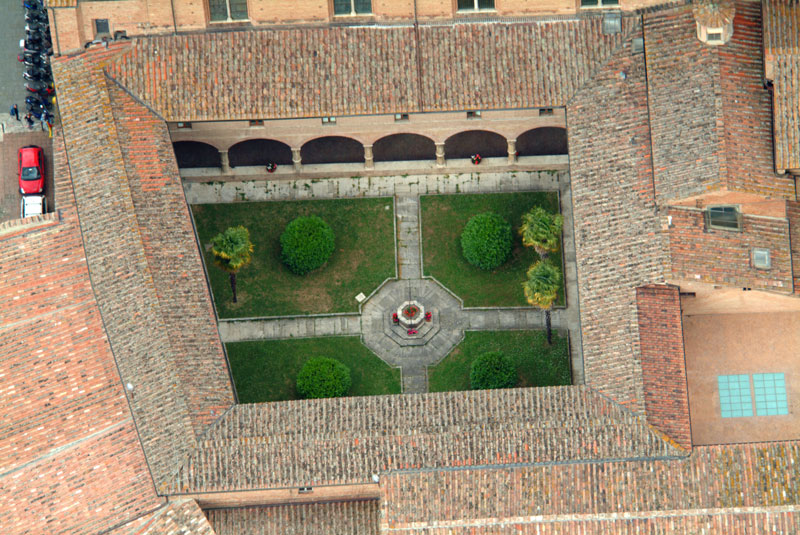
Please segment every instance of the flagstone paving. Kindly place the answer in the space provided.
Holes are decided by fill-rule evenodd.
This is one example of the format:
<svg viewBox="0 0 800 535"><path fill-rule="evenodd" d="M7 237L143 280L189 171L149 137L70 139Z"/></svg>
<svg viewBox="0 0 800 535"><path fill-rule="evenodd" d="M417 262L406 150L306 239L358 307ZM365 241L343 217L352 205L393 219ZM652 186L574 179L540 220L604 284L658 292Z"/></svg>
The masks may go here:
<svg viewBox="0 0 800 535"><path fill-rule="evenodd" d="M279 339L330 336L360 335L364 344L390 365L402 368L403 393L427 393L427 367L438 363L463 339L465 330L513 330L544 329L546 316L542 310L526 307L510 307L464 308L462 301L434 279L423 276L420 237L419 194L467 192L471 193L549 190L559 190L562 210L565 220L563 235L567 308L552 310L551 317L553 330L569 331L574 385L584 382L577 290L571 195L568 172L550 172L502 173L458 175L423 175L415 177L383 177L339 179L274 181L213 184L186 183L187 197L191 203L230 202L234 192L237 199L254 200L284 200L304 198L331 198L395 196L398 279L388 281L361 304L360 314L347 314L220 320L220 335L225 342L261 339ZM431 321L410 334L392 321L392 315L403 302L416 299L431 315Z"/></svg>

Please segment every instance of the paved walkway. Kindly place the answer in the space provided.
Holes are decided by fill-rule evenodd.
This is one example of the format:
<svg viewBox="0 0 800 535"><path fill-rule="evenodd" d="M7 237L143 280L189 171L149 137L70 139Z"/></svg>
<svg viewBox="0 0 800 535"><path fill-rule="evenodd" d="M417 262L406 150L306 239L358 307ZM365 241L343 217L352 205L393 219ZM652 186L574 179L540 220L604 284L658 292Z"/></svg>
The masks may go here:
<svg viewBox="0 0 800 535"><path fill-rule="evenodd" d="M569 331L574 384L584 383L577 288L571 194L567 172L529 172L445 175L433 175L276 181L255 182L185 183L189 203L209 203L242 201L394 196L397 236L397 255L399 280L387 282L362 304L360 314L319 315L220 321L220 333L224 342L260 339L277 339L345 335L361 335L363 342L387 363L402 368L404 394L427 392L427 367L439 363L463 338L465 330L511 330L544 329L546 315L539 309L523 307L464 308L461 301L435 280L422 277L419 208L419 195L427 193L466 193L556 190L560 191L561 211L565 218L563 247L565 263L567 309L552 310L551 321L554 330ZM412 335L392 321L392 315L403 302L417 300L433 316Z"/></svg>
<svg viewBox="0 0 800 535"><path fill-rule="evenodd" d="M400 279L420 279L422 275L420 247L419 196L406 194L397 196L395 202L395 212L397 220L397 259Z"/></svg>

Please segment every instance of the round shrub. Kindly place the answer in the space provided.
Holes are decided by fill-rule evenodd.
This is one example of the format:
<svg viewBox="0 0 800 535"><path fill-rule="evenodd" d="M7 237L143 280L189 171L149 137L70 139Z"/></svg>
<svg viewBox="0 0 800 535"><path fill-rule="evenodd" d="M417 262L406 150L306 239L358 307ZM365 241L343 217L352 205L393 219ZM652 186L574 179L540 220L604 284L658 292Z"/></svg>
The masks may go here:
<svg viewBox="0 0 800 535"><path fill-rule="evenodd" d="M461 243L463 255L470 264L486 270L491 270L503 264L510 255L512 247L512 232L511 225L498 214L490 212L474 215L468 222L461 236Z"/></svg>
<svg viewBox="0 0 800 535"><path fill-rule="evenodd" d="M294 274L303 275L324 265L333 253L335 246L335 240L333 232L327 223L317 216L309 216L305 217L298 217L289 223L280 238L282 261Z"/></svg>
<svg viewBox="0 0 800 535"><path fill-rule="evenodd" d="M516 370L514 365L510 358L498 351L484 353L475 358L471 364L470 375L470 381L473 389L489 389L508 388L513 387L516 383Z"/></svg>
<svg viewBox="0 0 800 535"><path fill-rule="evenodd" d="M351 385L351 377L349 368L338 360L325 357L315 357L308 360L303 366L298 375L296 385L298 393L304 398L310 399L319 398L339 397L347 394Z"/></svg>

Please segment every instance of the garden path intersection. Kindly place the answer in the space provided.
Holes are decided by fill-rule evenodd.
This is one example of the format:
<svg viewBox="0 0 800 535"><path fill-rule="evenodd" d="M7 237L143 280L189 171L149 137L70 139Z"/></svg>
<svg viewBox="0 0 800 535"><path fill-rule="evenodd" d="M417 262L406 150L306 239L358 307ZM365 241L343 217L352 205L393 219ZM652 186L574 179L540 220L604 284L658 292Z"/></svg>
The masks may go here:
<svg viewBox="0 0 800 535"><path fill-rule="evenodd" d="M185 183L187 197L192 204L238 201L321 199L394 196L395 217L397 278L387 280L360 304L360 314L331 314L219 320L219 330L224 342L254 340L359 335L364 344L390 365L402 368L403 393L427 393L427 368L441 361L463 338L466 330L518 330L541 329L545 327L544 311L531 307L503 307L465 308L461 299L430 276L424 276L421 240L420 194L486 193L558 190L565 222L563 234L564 268L566 280L566 307L551 312L553 329L570 334L570 348L574 385L584 382L580 338L571 197L568 171L541 172L490 173L482 174L334 178L319 180L288 180L212 183ZM417 300L432 317L415 334L409 335L393 323L392 315L402 303Z"/></svg>

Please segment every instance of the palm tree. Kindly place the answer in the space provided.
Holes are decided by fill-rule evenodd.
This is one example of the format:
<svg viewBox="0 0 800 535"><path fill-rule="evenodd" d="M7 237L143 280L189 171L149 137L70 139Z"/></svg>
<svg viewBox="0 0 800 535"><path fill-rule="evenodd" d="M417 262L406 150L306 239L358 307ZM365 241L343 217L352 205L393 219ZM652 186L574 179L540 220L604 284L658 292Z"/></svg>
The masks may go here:
<svg viewBox="0 0 800 535"><path fill-rule="evenodd" d="M534 248L541 258L546 259L549 253L557 250L559 243L563 226L563 216L559 214L551 214L540 207L535 207L522 216L522 225L519 231L522 238L523 245Z"/></svg>
<svg viewBox="0 0 800 535"><path fill-rule="evenodd" d="M544 310L545 312L547 339L548 344L552 343L551 317L550 313L561 286L562 276L561 272L555 265L548 261L540 261L531 266L527 273L527 281L523 283L523 288L526 299L528 303Z"/></svg>
<svg viewBox="0 0 800 535"><path fill-rule="evenodd" d="M236 273L251 261L251 257L254 247L250 240L249 232L244 226L238 226L234 227L230 227L223 232L214 237L211 241L212 247L211 251L214 256L216 265L229 273L231 287L233 295L233 302L237 303L236 288Z"/></svg>

